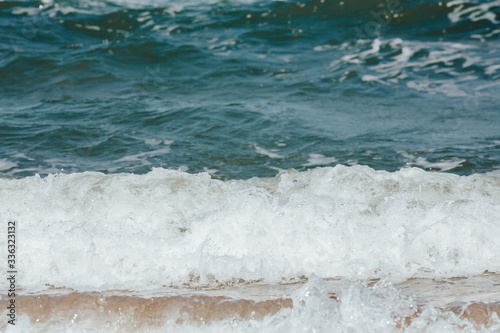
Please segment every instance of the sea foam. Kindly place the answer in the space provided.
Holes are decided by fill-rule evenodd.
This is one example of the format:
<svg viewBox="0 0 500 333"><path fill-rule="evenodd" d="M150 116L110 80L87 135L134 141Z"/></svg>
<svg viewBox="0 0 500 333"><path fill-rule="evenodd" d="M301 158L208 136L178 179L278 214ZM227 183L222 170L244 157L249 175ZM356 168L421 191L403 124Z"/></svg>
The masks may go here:
<svg viewBox="0 0 500 333"><path fill-rule="evenodd" d="M223 181L212 179L208 173L193 174L158 168L144 175L126 174L106 174L91 172L28 177L21 179L0 179L0 219L16 221L18 237L18 264L24 291L36 291L51 286L93 291L116 289L132 290L184 285L194 286L226 284L232 281L255 280L276 283L295 280L315 274L323 278L371 279L391 275L395 280L416 277L452 277L500 271L500 219L500 178L483 175L460 176L409 168L392 173L359 166L347 167L341 165L300 172L289 170L273 178Z"/></svg>

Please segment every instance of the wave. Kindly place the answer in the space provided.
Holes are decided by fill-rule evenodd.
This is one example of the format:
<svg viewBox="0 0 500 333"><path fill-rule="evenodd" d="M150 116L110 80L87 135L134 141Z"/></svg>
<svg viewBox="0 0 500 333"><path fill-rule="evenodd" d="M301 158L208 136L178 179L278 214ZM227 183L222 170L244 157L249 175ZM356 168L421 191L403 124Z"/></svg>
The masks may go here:
<svg viewBox="0 0 500 333"><path fill-rule="evenodd" d="M46 1L36 8L27 2L9 2L3 34L3 58L0 67L11 86L6 87L6 95L24 93L54 95L54 85L59 95L48 100L59 101L76 94L74 90L93 91L96 87L108 86L92 93L102 96L108 91L120 90L123 95L163 94L171 88L198 85L211 81L218 87L238 81L244 88L250 81L268 86L285 85L294 95L329 90L332 85L341 84L345 92L360 86L372 87L398 95L397 90L409 93L422 92L457 97L497 96L496 87L489 82L498 79L498 59L495 42L499 35L500 1L477 4L471 1L425 2L398 1L394 2L324 1L315 0L296 3L285 1L213 1L190 3L166 1L141 2L131 1L104 2L98 1ZM31 52L35 42L43 52ZM44 67L41 73L33 66ZM47 76L52 84L47 88Z"/></svg>
<svg viewBox="0 0 500 333"><path fill-rule="evenodd" d="M45 26L55 24L54 18L58 18L63 25L90 35L106 37L110 40L127 36L126 32L139 33L150 30L164 32L164 37L173 32L187 32L224 27L242 29L245 35L274 40L282 33L294 39L312 38L328 29L334 44L346 38L371 39L383 36L404 38L410 36L432 40L445 37L449 40L460 40L465 37L484 41L497 39L499 35L498 23L500 19L500 1L496 0L479 3L469 0L434 1L430 0L417 2L405 0L397 1L355 1L332 1L314 0L294 2L289 1L245 0L220 1L216 0L194 1L176 1L154 0L145 1L127 0L99 1L94 0L60 1L46 0L35 6L27 1L12 1L4 4L2 9L15 15L37 17L26 23L22 34L28 37Z"/></svg>
<svg viewBox="0 0 500 333"><path fill-rule="evenodd" d="M273 178L224 181L212 179L208 173L193 174L157 168L145 175L123 174L106 175L94 172L27 177L22 179L0 179L1 219L17 221L19 235L19 261L23 267L23 284L27 291L43 289L47 285L86 291L118 289L145 289L163 286L217 286L241 280L270 282L297 281L314 273L324 278L344 277L351 279L382 277L388 274L396 279L463 276L500 271L500 264L496 258L500 252L498 220L500 213L500 178L486 175L459 176L410 168L391 173L358 166L353 167L337 166L301 172L289 170Z"/></svg>

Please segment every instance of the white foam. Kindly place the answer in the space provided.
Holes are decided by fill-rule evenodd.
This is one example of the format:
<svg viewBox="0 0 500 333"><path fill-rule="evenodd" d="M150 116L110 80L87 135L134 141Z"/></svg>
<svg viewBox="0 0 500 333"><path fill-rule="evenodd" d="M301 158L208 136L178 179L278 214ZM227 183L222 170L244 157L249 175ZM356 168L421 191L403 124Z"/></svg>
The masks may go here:
<svg viewBox="0 0 500 333"><path fill-rule="evenodd" d="M263 155L267 156L271 158L282 158L284 157L276 152L280 151L277 149L273 149L269 150L264 148L262 148L256 145L254 145L255 151L260 154Z"/></svg>
<svg viewBox="0 0 500 333"><path fill-rule="evenodd" d="M390 173L359 166L351 167L337 166L333 168L319 168L305 172L288 171L274 178L224 182L212 179L207 173L193 175L178 171L157 169L145 175L121 174L107 175L93 172L9 180L0 178L0 216L4 221L15 220L18 224L18 255L24 290L37 290L47 284L85 290L118 289L140 289L188 282L211 283L240 278L247 280L258 279L274 282L314 273L324 277L369 278L387 274L402 278L417 276L458 276L482 273L486 270L500 272L500 228L496 227L500 213L500 179L481 175L464 177L412 168ZM5 273L5 267L0 267L0 275Z"/></svg>
<svg viewBox="0 0 500 333"><path fill-rule="evenodd" d="M170 147L165 147L167 148L163 148L140 153L131 155L128 155L114 161L116 163L124 162L139 161L143 163L143 165L148 165L152 164L146 159L153 157L168 153L170 152Z"/></svg>
<svg viewBox="0 0 500 333"><path fill-rule="evenodd" d="M498 72L498 58L485 58L481 55L486 51L473 43L464 43L437 41L430 42L426 41L402 40L401 38L385 39L378 38L373 40L359 39L356 44L346 47L344 51L345 55L330 63L329 69L333 71L343 71L346 65L364 65L373 57L377 57L380 61L375 65L367 65L363 69L369 71L361 76L361 81L386 85L398 84L400 80L404 80L408 88L433 94L440 93L450 97L467 97L470 93L468 87L478 80L478 76L474 74L473 66L479 66L485 68L485 74L492 76ZM462 69L471 69L467 72L456 71L455 64L463 61ZM437 79L439 73L446 73L448 77ZM342 82L347 78L346 74L338 79ZM344 49L340 47L334 47L340 51ZM394 50L400 51L395 54ZM496 52L492 49L492 54ZM421 53L418 57L414 56ZM428 79L421 78L424 76ZM432 75L424 75L428 73Z"/></svg>
<svg viewBox="0 0 500 333"><path fill-rule="evenodd" d="M220 0L204 0L200 1L192 0L111 0L109 1L122 6L133 8L156 7L162 7L169 6L176 9L176 12L180 12L186 7L205 5L209 5L214 4L220 2ZM232 3L249 4L254 3L262 0L231 0Z"/></svg>
<svg viewBox="0 0 500 333"><path fill-rule="evenodd" d="M18 166L18 164L7 160L5 157L4 159L0 159L0 171L5 171L13 168Z"/></svg>
<svg viewBox="0 0 500 333"><path fill-rule="evenodd" d="M337 159L334 157L327 157L321 154L310 154L309 157L308 162L302 166L318 166L331 164L337 162Z"/></svg>
<svg viewBox="0 0 500 333"><path fill-rule="evenodd" d="M408 166L417 165L427 169L442 171L449 171L461 166L467 161L463 159L454 158L442 159L437 162L430 162L425 158L421 156L416 156L403 152L399 153L406 158ZM480 148L486 148L490 146L477 147ZM473 149L473 147L461 147L466 148Z"/></svg>
<svg viewBox="0 0 500 333"><path fill-rule="evenodd" d="M452 12L448 14L448 17L452 23L456 23L463 20L464 21L469 20L473 22L483 20L487 20L494 24L498 23L495 13L490 11L491 9L496 7L500 7L500 1L491 1L482 4L476 5L467 1L452 1L447 4L448 7L454 7ZM464 4L469 2L470 6L465 7Z"/></svg>
<svg viewBox="0 0 500 333"><path fill-rule="evenodd" d="M36 7L33 7L29 8L18 8L13 10L12 13L15 15L23 15L34 16L40 13L43 8Z"/></svg>

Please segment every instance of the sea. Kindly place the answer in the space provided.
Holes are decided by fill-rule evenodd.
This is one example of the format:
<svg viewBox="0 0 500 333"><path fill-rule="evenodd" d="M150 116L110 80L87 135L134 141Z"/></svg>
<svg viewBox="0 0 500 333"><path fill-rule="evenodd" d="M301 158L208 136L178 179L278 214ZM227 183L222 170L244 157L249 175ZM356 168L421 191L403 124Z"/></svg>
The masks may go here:
<svg viewBox="0 0 500 333"><path fill-rule="evenodd" d="M500 0L99 0L0 0L0 332L500 332Z"/></svg>

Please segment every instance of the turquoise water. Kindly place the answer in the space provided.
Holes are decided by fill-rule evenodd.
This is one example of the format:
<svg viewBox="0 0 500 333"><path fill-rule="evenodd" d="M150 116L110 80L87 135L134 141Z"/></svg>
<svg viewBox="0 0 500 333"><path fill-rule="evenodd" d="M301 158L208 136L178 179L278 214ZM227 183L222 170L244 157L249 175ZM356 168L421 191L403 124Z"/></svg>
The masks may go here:
<svg viewBox="0 0 500 333"><path fill-rule="evenodd" d="M79 1L0 1L0 172L5 176L23 177L40 174L92 171L146 174L154 167L178 169L192 173L207 171L215 178L238 179L273 176L285 169L305 170L321 166L362 164L381 170L394 171L409 166L461 174L496 172L500 167L500 1L200 1Z"/></svg>

